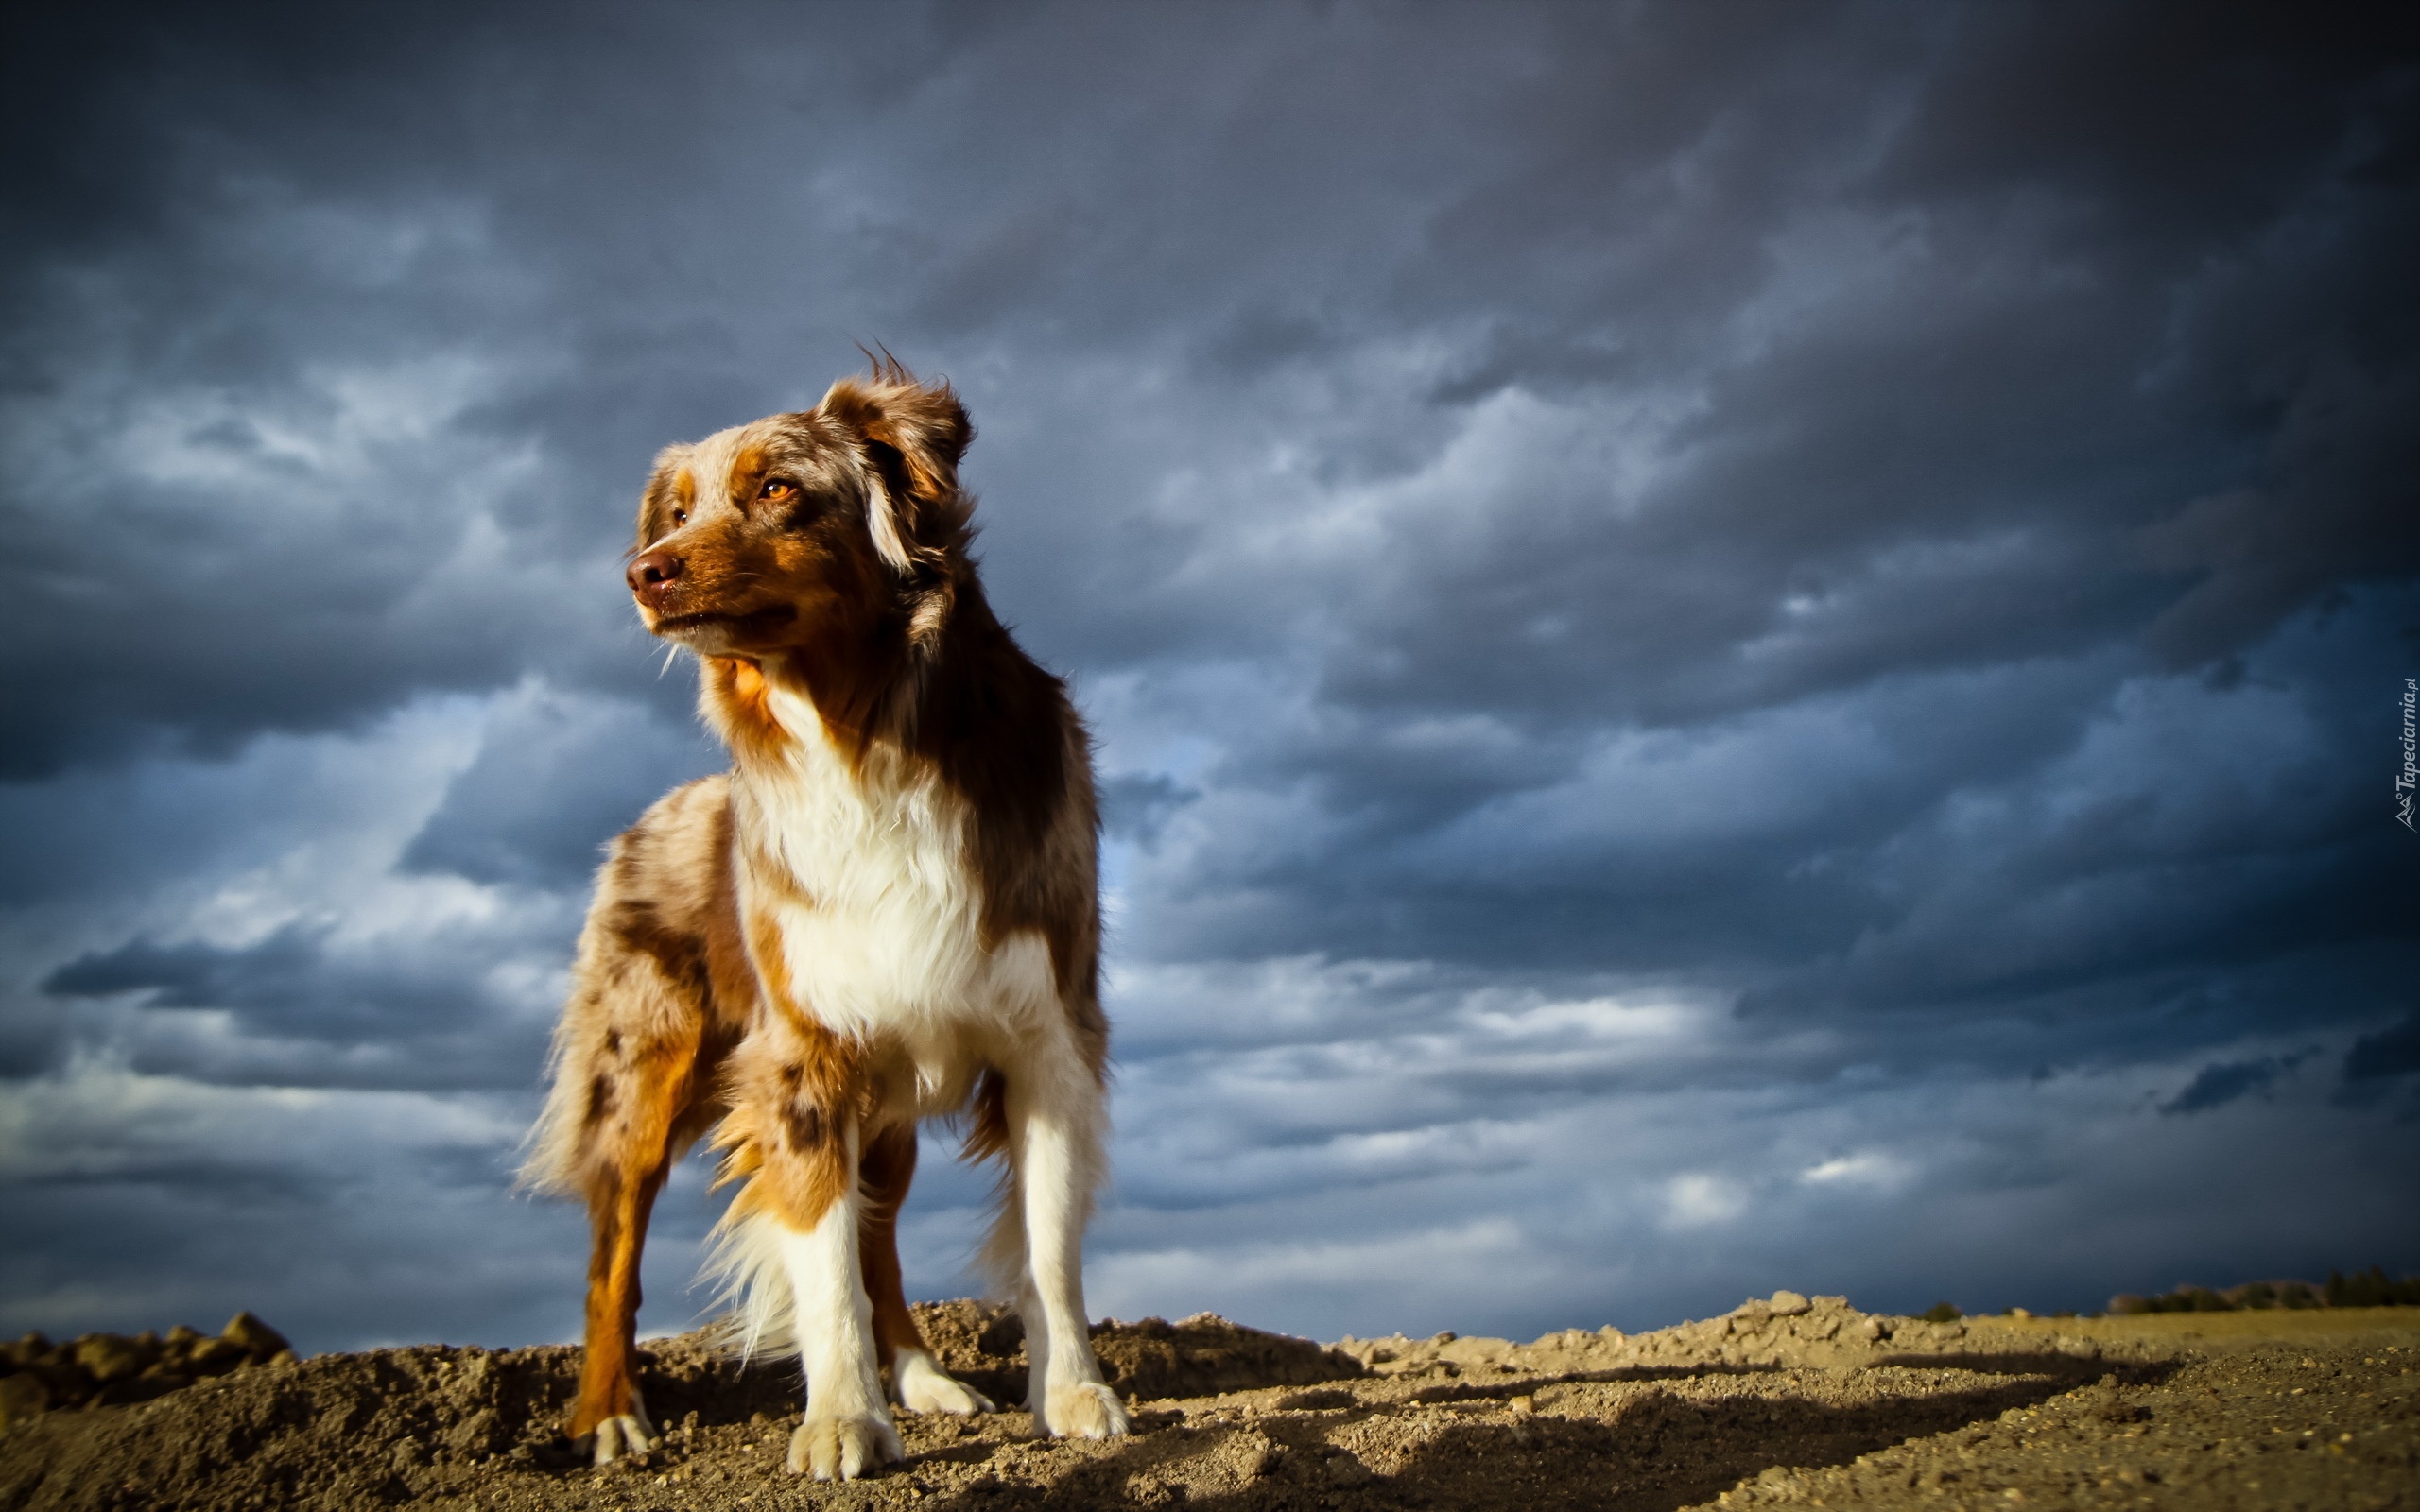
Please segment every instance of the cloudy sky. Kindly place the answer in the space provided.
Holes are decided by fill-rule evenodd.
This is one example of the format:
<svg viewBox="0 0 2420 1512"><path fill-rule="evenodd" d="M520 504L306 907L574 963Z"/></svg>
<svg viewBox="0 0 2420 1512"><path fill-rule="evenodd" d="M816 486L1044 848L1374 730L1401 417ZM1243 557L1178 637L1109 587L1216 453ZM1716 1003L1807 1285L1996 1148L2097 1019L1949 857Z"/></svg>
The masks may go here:
<svg viewBox="0 0 2420 1512"><path fill-rule="evenodd" d="M596 848L668 784L720 762L618 581L635 490L658 446L815 398L873 341L961 388L982 432L969 461L993 595L1094 721L1109 803L1117 1173L1091 1246L1097 1314L1224 1314L1307 1334L1659 1325L1785 1285L1883 1307L2096 1307L2112 1292L2420 1263L2420 840L2395 818L2404 690L2420 672L2420 48L2351 8L1547 4L54 7L7 23L0 501L14 551L0 817L0 1333L215 1323L250 1305L314 1349L430 1338L502 1345L575 1333L583 1222L508 1189ZM987 1182L932 1151L904 1234L915 1294L959 1295ZM660 1216L646 1327L683 1328L710 1202L693 1161Z"/></svg>

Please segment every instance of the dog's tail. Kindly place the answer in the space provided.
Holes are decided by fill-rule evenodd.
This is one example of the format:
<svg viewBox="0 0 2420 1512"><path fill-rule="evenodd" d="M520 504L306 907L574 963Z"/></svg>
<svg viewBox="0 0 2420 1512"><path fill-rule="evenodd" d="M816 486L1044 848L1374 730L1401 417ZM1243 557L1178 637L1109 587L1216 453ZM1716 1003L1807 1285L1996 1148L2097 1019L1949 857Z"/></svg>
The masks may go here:
<svg viewBox="0 0 2420 1512"><path fill-rule="evenodd" d="M588 1124L593 1092L586 1080L569 1069L579 1046L573 1042L581 1031L568 1013L556 1024L547 1063L549 1088L540 1114L521 1143L524 1157L513 1182L514 1189L562 1196L584 1192L594 1158L582 1134Z"/></svg>
<svg viewBox="0 0 2420 1512"><path fill-rule="evenodd" d="M972 1164L997 1161L997 1174L991 1198L992 1223L975 1260L975 1269L984 1281L986 1294L992 1301L1022 1307L1027 1290L1025 1232L1014 1162L1011 1158L1006 1080L996 1070L987 1070L978 1081L969 1106L952 1121L963 1119L964 1136L959 1158Z"/></svg>
<svg viewBox="0 0 2420 1512"><path fill-rule="evenodd" d="M742 1108L725 1121L713 1139L722 1162L714 1186L737 1185L738 1190L709 1235L709 1255L700 1279L715 1287L717 1303L726 1310L714 1327L716 1344L743 1359L757 1357L786 1358L799 1354L795 1297L782 1247L787 1230L765 1184L763 1152L747 1108Z"/></svg>

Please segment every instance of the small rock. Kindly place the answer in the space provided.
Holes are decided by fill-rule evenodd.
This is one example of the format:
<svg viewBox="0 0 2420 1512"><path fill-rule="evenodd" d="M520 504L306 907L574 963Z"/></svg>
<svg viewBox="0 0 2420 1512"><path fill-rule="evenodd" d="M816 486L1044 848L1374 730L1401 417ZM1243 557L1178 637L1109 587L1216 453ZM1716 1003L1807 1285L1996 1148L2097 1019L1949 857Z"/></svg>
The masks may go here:
<svg viewBox="0 0 2420 1512"><path fill-rule="evenodd" d="M95 1333L82 1336L76 1343L74 1362L96 1382L103 1384L139 1375L148 1363L135 1340L110 1333Z"/></svg>
<svg viewBox="0 0 2420 1512"><path fill-rule="evenodd" d="M40 1378L28 1373L17 1373L0 1379L0 1429L47 1411L52 1404L50 1392Z"/></svg>
<svg viewBox="0 0 2420 1512"><path fill-rule="evenodd" d="M1765 1305L1774 1316L1794 1316L1809 1312L1812 1305L1805 1296L1788 1290L1779 1290L1773 1294Z"/></svg>
<svg viewBox="0 0 2420 1512"><path fill-rule="evenodd" d="M457 1424L446 1435L447 1446L458 1458L471 1459L493 1452L505 1439L496 1412L491 1408L482 1408Z"/></svg>
<svg viewBox="0 0 2420 1512"><path fill-rule="evenodd" d="M1342 1486L1354 1486L1367 1484L1373 1477L1373 1473L1362 1460L1349 1452L1340 1451L1327 1459L1323 1468L1326 1479L1332 1485Z"/></svg>
<svg viewBox="0 0 2420 1512"><path fill-rule="evenodd" d="M289 1349L290 1346L285 1338L249 1311L242 1311L237 1314L221 1332L220 1337L242 1347L249 1352L266 1358Z"/></svg>
<svg viewBox="0 0 2420 1512"><path fill-rule="evenodd" d="M1859 1331L1867 1340L1879 1341L1888 1338L1891 1332L1890 1326L1880 1317L1870 1316L1864 1320Z"/></svg>
<svg viewBox="0 0 2420 1512"><path fill-rule="evenodd" d="M218 1376L234 1369L251 1359L251 1352L242 1345L227 1338L204 1338L194 1346L188 1358L188 1369L198 1376Z"/></svg>

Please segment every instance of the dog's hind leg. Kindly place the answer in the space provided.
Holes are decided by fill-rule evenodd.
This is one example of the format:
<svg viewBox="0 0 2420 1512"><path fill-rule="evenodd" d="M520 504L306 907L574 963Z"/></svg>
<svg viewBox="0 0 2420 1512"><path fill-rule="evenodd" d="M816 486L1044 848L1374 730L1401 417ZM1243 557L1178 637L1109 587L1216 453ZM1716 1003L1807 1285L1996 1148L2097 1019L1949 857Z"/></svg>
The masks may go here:
<svg viewBox="0 0 2420 1512"><path fill-rule="evenodd" d="M589 1116L595 1130L585 1184L592 1235L580 1384L568 1434L601 1464L653 1445L657 1436L638 1391L635 1367L635 1324L642 1299L640 1267L651 1209L673 1161L699 1130L702 1089L698 1037L691 1034L624 1049L592 1073Z"/></svg>
<svg viewBox="0 0 2420 1512"><path fill-rule="evenodd" d="M656 1438L636 1388L634 1334L640 1300L640 1263L650 1210L673 1161L721 1112L715 1082L717 1063L736 1035L722 1007L748 1002L743 977L712 963L735 954L735 946L717 940L715 858L721 843L720 787L703 782L678 790L615 843L581 936L571 988L554 1043L553 1082L523 1177L531 1184L585 1197L592 1232L580 1384L567 1433L604 1464Z"/></svg>
<svg viewBox="0 0 2420 1512"><path fill-rule="evenodd" d="M860 1163L865 1203L859 1228L860 1263L872 1313L872 1327L880 1366L890 1374L894 1400L908 1412L965 1415L994 1410L990 1400L941 1370L907 1303L896 1242L896 1217L913 1177L918 1152L916 1129L911 1123L890 1125L866 1142Z"/></svg>
<svg viewBox="0 0 2420 1512"><path fill-rule="evenodd" d="M1081 1240L1104 1161L1101 1143L1105 1113L1100 1084L1069 1044L1046 1044L1009 1075L1005 1104L1007 1144L1011 1164L1011 1211L1002 1214L1001 1239L1012 1237L1012 1221L1022 1226L1025 1255L1016 1289L1027 1330L1030 1408L1053 1435L1096 1438L1127 1433L1129 1422L1115 1393L1103 1382L1090 1341L1081 1286ZM996 1255L1005 1243L986 1247Z"/></svg>
<svg viewBox="0 0 2420 1512"><path fill-rule="evenodd" d="M539 1127L539 1147L525 1176L531 1183L579 1192L587 1202L592 1230L580 1384L566 1433L601 1464L651 1444L655 1436L637 1392L633 1337L641 1297L639 1270L648 1217L671 1163L713 1115L710 1065L699 1019L677 1020L645 1036L611 998L577 992L558 1037L554 1086Z"/></svg>
<svg viewBox="0 0 2420 1512"><path fill-rule="evenodd" d="M639 1329L639 1259L647 1248L647 1226L670 1168L687 1141L681 1137L697 1062L697 1044L648 1045L623 1084L636 1105L600 1153L588 1184L588 1315L585 1349L580 1354L580 1393L571 1415L570 1438L584 1445L592 1437L596 1464L610 1464L623 1454L656 1445L656 1426L649 1422L636 1378L636 1332Z"/></svg>

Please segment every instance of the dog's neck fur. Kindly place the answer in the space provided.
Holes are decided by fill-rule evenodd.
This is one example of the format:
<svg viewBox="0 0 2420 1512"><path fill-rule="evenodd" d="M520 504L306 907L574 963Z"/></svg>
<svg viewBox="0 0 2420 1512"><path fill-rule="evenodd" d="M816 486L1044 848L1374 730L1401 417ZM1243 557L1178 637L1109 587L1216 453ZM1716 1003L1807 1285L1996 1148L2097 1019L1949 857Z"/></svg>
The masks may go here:
<svg viewBox="0 0 2420 1512"><path fill-rule="evenodd" d="M923 584L876 613L834 616L801 646L757 659L710 658L703 667L700 705L735 752L734 789L770 805L794 810L805 785L821 790L838 824L843 812L886 823L910 812L925 815L947 830L951 867L963 876L987 950L1017 928L1039 928L1049 937L1063 985L1089 997L1098 928L1092 846L1097 825L1082 730L1061 683L1027 657L991 610L970 567L943 585ZM812 891L833 878L767 876L758 881ZM761 866L769 858L741 856L741 866Z"/></svg>
<svg viewBox="0 0 2420 1512"><path fill-rule="evenodd" d="M854 775L866 779L870 763L885 768L931 761L917 736L935 725L936 705L963 690L985 641L1008 642L971 572L962 570L903 592L886 605L836 603L801 643L763 656L709 658L701 669L700 712L734 752L735 774L744 781L797 781L799 743L826 741L844 757Z"/></svg>

